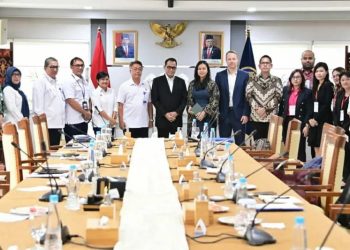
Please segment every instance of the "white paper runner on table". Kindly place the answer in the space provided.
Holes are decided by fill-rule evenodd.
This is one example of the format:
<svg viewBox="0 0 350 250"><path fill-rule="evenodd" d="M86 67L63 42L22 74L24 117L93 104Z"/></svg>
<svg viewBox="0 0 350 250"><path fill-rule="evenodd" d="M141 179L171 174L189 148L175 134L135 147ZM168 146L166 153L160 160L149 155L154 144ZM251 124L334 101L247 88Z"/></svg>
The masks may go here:
<svg viewBox="0 0 350 250"><path fill-rule="evenodd" d="M185 250L189 249L186 239L181 207L176 189L173 185L165 150L164 140L156 138L150 138L146 139L137 139L132 153L125 194L124 195L119 232L119 240L114 249L119 250Z"/></svg>

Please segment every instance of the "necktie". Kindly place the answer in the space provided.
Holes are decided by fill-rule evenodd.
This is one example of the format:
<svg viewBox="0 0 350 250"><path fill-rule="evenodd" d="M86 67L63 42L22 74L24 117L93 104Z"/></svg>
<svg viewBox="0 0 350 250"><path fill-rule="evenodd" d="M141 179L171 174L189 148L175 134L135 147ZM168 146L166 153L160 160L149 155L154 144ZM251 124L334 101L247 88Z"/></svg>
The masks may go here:
<svg viewBox="0 0 350 250"><path fill-rule="evenodd" d="M125 54L127 58L128 56L128 47L126 45L125 50Z"/></svg>
<svg viewBox="0 0 350 250"><path fill-rule="evenodd" d="M207 53L207 59L210 59L211 55L211 50L208 46Z"/></svg>

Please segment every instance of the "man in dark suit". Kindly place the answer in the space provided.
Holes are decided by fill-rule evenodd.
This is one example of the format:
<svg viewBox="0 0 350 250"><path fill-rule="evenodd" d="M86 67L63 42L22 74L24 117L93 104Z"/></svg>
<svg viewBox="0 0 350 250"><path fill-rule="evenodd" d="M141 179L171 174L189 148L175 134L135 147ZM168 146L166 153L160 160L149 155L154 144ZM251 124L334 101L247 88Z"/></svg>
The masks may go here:
<svg viewBox="0 0 350 250"><path fill-rule="evenodd" d="M206 35L205 40L205 46L203 49L202 55L202 59L221 59L221 51L219 47L214 46L214 39L213 35Z"/></svg>
<svg viewBox="0 0 350 250"><path fill-rule="evenodd" d="M169 133L173 134L177 131L177 127L182 127L182 115L187 102L187 91L185 81L181 78L175 76L177 65L176 59L172 58L166 59L164 64L165 74L161 76L154 78L151 92L151 96L152 102L155 107L156 111L156 116L155 125L158 131L158 137L168 138Z"/></svg>
<svg viewBox="0 0 350 250"><path fill-rule="evenodd" d="M226 54L227 69L217 73L215 80L218 86L220 92L219 113L220 111L219 122L219 129L220 137L230 137L233 131L242 130L242 132L246 131L245 127L250 115L250 108L245 96L245 92L249 76L247 73L241 70L237 69L238 61L238 54L234 51L228 51ZM235 138L236 145L244 141L244 133L239 133Z"/></svg>
<svg viewBox="0 0 350 250"><path fill-rule="evenodd" d="M122 34L122 42L121 46L118 46L115 51L115 57L118 58L133 58L135 57L134 52L134 47L130 42L129 34Z"/></svg>

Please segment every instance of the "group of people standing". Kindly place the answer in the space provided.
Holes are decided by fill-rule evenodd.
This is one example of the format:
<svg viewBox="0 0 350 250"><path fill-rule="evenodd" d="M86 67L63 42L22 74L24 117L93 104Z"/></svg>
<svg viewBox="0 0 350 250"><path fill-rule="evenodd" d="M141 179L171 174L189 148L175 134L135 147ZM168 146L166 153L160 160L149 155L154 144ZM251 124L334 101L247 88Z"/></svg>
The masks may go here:
<svg viewBox="0 0 350 250"><path fill-rule="evenodd" d="M234 138L237 144L244 142L244 134L256 129L255 139L266 138L271 114L277 114L284 118L283 141L285 141L288 122L295 118L302 122L302 137L300 141L298 159L306 161L306 138L313 151L311 156L320 155L319 150L323 124L327 122L344 128L348 136L350 121L348 110L350 90L350 73L341 68L334 69L332 73L334 84L330 81L328 65L323 62L315 63L314 53L308 50L303 52L301 58L302 68L293 70L284 88L280 78L271 74L272 58L264 54L259 61L259 74L250 74L238 69L239 57L235 51L229 50L225 55L227 69L218 72L213 81L208 63L204 60L198 62L195 67L194 78L187 88L184 80L176 76L177 62L175 58L167 58L164 63L164 74L153 79L152 86L142 80L143 63L136 60L129 64L130 79L122 84L117 94L111 87L108 72L99 72L96 77L99 86L92 90L82 75L84 70L84 61L76 56L70 61L71 73L64 81L57 81L56 77L59 67L58 61L51 57L46 59L44 65L45 74L35 82L33 89L33 112L37 114L45 113L47 117L51 144L59 144L63 128L67 141L77 134L87 133L88 123L91 119L96 134L103 126L109 125L115 127L117 123L123 131L129 130L133 137L148 137L148 128L156 126L159 137L166 137L176 132L178 127L182 127L182 116L185 108L188 114L188 136L190 136L192 120L196 119L197 126L203 131L204 123L208 123L210 128L219 128L219 137L230 137L235 131L242 130ZM29 117L29 106L26 96L20 89L21 71L14 67L9 67L6 73L6 79L3 91L3 112L5 121L16 123L23 117ZM349 144L347 144L344 177L350 174ZM154 121L153 109L157 112Z"/></svg>

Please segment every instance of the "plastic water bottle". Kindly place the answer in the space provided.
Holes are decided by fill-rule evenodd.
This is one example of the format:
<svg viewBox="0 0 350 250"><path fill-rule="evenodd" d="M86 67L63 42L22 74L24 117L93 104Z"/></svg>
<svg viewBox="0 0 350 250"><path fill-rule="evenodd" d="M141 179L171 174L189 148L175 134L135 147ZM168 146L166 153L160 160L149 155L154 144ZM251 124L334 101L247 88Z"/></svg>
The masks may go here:
<svg viewBox="0 0 350 250"><path fill-rule="evenodd" d="M306 250L307 248L307 235L305 226L305 222L304 217L300 216L297 216L295 219L295 223L293 235L293 241L292 245L291 250Z"/></svg>
<svg viewBox="0 0 350 250"><path fill-rule="evenodd" d="M58 250L62 249L61 228L61 224L57 210L56 204L58 203L58 196L56 195L50 195L50 203L47 220L47 226L45 238L44 247L47 250Z"/></svg>
<svg viewBox="0 0 350 250"><path fill-rule="evenodd" d="M216 136L215 133L215 128L211 128L210 133L210 139L212 142L213 144Z"/></svg>
<svg viewBox="0 0 350 250"><path fill-rule="evenodd" d="M209 131L208 122L205 122L203 127L203 131L207 138L208 138Z"/></svg>
<svg viewBox="0 0 350 250"><path fill-rule="evenodd" d="M69 210L79 210L80 208L79 198L78 194L79 186L79 180L77 177L77 168L74 164L70 166L69 177L67 186L68 194L66 208Z"/></svg>
<svg viewBox="0 0 350 250"><path fill-rule="evenodd" d="M247 181L245 177L241 177L239 180L239 181L236 188L236 203L241 199L243 199L248 198L247 185Z"/></svg>
<svg viewBox="0 0 350 250"><path fill-rule="evenodd" d="M99 170L97 165L97 161L95 156L95 152L94 148L95 144L94 140L91 140L89 144L88 155L88 160L92 162L93 164L93 175L97 177L99 177Z"/></svg>
<svg viewBox="0 0 350 250"><path fill-rule="evenodd" d="M232 200L234 193L234 176L230 173L226 173L225 175L225 179L224 194L225 198Z"/></svg>

